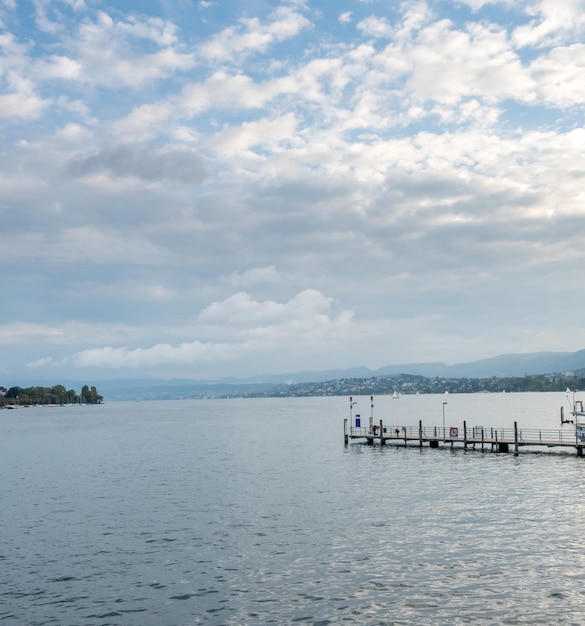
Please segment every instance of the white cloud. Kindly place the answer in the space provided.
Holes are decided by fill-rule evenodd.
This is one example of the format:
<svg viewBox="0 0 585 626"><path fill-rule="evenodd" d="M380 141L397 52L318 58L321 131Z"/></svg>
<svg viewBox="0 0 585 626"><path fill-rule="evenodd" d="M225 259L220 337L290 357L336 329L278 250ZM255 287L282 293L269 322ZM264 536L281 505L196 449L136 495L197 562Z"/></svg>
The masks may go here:
<svg viewBox="0 0 585 626"><path fill-rule="evenodd" d="M330 69L333 64L339 66L338 60L311 63L294 74L258 83L249 76L241 74L230 74L222 70L214 73L202 83L193 83L186 86L178 98L171 102L153 107L156 112L162 110L164 114L181 118L195 117L211 110L230 111L238 111L241 116L247 110L262 109L277 97L298 95L305 98L322 99L321 92L315 80L315 74L319 64L325 63ZM322 66L321 73L326 69ZM147 113L152 110L147 107ZM134 112L131 117L131 122L134 117Z"/></svg>
<svg viewBox="0 0 585 626"><path fill-rule="evenodd" d="M397 27L396 32L396 39L403 40L409 37L414 33L422 29L425 25L430 24L432 19L435 17L433 12L430 8L425 0L416 0L410 4L405 2L402 6L404 13L401 22Z"/></svg>
<svg viewBox="0 0 585 626"><path fill-rule="evenodd" d="M388 38L392 36L394 31L390 23L384 18L379 18L374 16L370 16L357 24L357 28L361 31L363 35L378 38Z"/></svg>
<svg viewBox="0 0 585 626"><path fill-rule="evenodd" d="M527 101L533 99L535 83L508 41L506 31L500 28L481 24L469 25L466 31L456 30L449 21L443 20L424 27L414 39L400 45L390 44L379 57L391 77L406 77L406 91L416 98L441 102L455 103L463 98L472 96L490 102L511 98Z"/></svg>
<svg viewBox="0 0 585 626"><path fill-rule="evenodd" d="M571 46L555 48L549 54L538 58L530 64L530 69L533 79L538 86L539 97L543 102L562 109L585 103L585 44L576 44Z"/></svg>
<svg viewBox="0 0 585 626"><path fill-rule="evenodd" d="M51 20L47 13L47 8L50 4L50 0L32 0L35 8L35 19L39 30L46 33L57 34L63 30L63 25L56 21Z"/></svg>
<svg viewBox="0 0 585 626"><path fill-rule="evenodd" d="M198 316L198 321L212 324L227 323L239 326L253 324L263 324L302 319L306 313L309 319L330 308L332 299L322 296L317 290L308 290L298 294L292 299L286 303L279 303L272 301L257 302L244 292L239 293L221 302L217 302L205 308Z"/></svg>
<svg viewBox="0 0 585 626"><path fill-rule="evenodd" d="M19 118L25 120L35 120L41 117L44 112L50 104L50 101L42 99L33 95L28 95L21 93L13 93L9 94L0 95L0 118Z"/></svg>
<svg viewBox="0 0 585 626"><path fill-rule="evenodd" d="M121 118L113 123L111 127L111 136L118 137L121 141L130 142L148 141L165 133L167 121L173 116L174 108L172 103L162 101L162 102L151 104L142 104L135 107L130 114Z"/></svg>
<svg viewBox="0 0 585 626"><path fill-rule="evenodd" d="M261 146L274 151L282 141L293 139L297 126L297 120L293 114L288 114L280 118L259 120L252 122L245 122L237 126L224 129L213 138L213 150L224 155L241 153L257 146Z"/></svg>
<svg viewBox="0 0 585 626"><path fill-rule="evenodd" d="M581 40L585 30L585 0L565 0L561 2L554 0L539 0L530 6L530 12L536 16L529 24L516 27L513 34L517 46L542 46L555 45L567 38L578 38L577 41Z"/></svg>
<svg viewBox="0 0 585 626"><path fill-rule="evenodd" d="M75 56L69 60L70 67L75 67L75 77L85 83L100 85L110 88L125 87L140 88L149 83L167 78L177 72L187 71L195 65L195 54L182 52L177 46L177 26L163 19L131 16L127 19L114 20L108 13L100 12L95 20L85 20L76 32L70 35L67 43L75 52ZM146 43L155 48L152 52L144 53L140 46Z"/></svg>
<svg viewBox="0 0 585 626"><path fill-rule="evenodd" d="M239 329L235 336L230 336L228 341L204 341L198 340L177 344L159 343L148 348L104 347L84 350L59 361L44 357L29 364L29 367L52 365L57 366L71 365L82 368L141 368L182 365L191 366L203 362L229 361L257 357L275 348L286 349L287 345L311 344L311 351L316 346L321 348L348 332L352 322L352 314L346 310L334 319L327 314L332 301L315 290L305 290L284 304L272 301L256 302L246 293L239 293L221 302L214 303L202 311L198 317L198 321L207 325L228 324Z"/></svg>
<svg viewBox="0 0 585 626"><path fill-rule="evenodd" d="M352 12L350 11L349 11L341 13L338 17L338 19L339 23L343 24L347 24L352 22Z"/></svg>
<svg viewBox="0 0 585 626"><path fill-rule="evenodd" d="M86 102L79 100L73 100L63 95L56 100L56 106L62 110L71 113L84 119L89 124L95 125L97 121L96 119L90 117L90 110Z"/></svg>
<svg viewBox="0 0 585 626"><path fill-rule="evenodd" d="M510 9L517 9L522 7L522 4L515 0L456 0L456 5L464 5L469 7L475 12L479 11L482 7L488 7L492 5L500 5L505 8Z"/></svg>
<svg viewBox="0 0 585 626"><path fill-rule="evenodd" d="M200 46L200 52L205 58L226 61L249 54L263 52L271 45L293 37L311 25L308 19L290 7L280 6L270 15L270 21L264 24L257 18L240 18L238 27L229 27Z"/></svg>
<svg viewBox="0 0 585 626"><path fill-rule="evenodd" d="M81 125L74 123L68 123L62 128L60 128L55 131L55 135L61 139L79 144L82 142L84 143L91 139L92 135L91 131Z"/></svg>
<svg viewBox="0 0 585 626"><path fill-rule="evenodd" d="M0 96L0 118L19 118L23 120L35 120L41 117L45 111L51 104L51 99L42 97L38 92L38 86L29 74L28 69L30 63L29 56L29 48L17 42L16 38L10 33L5 33L0 36L0 48L2 52L0 71L0 87L3 92Z"/></svg>
<svg viewBox="0 0 585 626"><path fill-rule="evenodd" d="M81 63L68 57L52 55L46 59L38 61L35 68L38 77L43 80L54 79L75 80L80 78L83 69Z"/></svg>

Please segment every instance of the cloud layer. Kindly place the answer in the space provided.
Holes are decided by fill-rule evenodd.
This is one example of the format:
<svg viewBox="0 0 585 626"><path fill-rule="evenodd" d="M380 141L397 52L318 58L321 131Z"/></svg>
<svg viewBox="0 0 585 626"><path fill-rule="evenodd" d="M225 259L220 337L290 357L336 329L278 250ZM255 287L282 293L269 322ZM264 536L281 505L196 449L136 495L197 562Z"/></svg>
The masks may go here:
<svg viewBox="0 0 585 626"><path fill-rule="evenodd" d="M102 6L80 0L0 3L0 248L5 296L0 312L0 374L3 379L84 375L213 377L404 362L473 360L504 352L581 349L585 344L580 283L585 252L581 239L584 213L585 2L434 1L315 3L282 0L244 11L238 2L172 3L158 13L128 12L121 1Z"/></svg>

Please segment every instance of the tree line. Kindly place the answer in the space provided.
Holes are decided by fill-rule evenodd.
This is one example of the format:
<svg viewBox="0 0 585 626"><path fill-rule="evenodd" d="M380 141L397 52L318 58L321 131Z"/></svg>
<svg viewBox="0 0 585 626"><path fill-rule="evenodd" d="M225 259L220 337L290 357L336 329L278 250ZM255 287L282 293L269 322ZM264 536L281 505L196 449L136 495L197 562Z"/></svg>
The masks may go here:
<svg viewBox="0 0 585 626"><path fill-rule="evenodd" d="M51 387L35 386L25 388L17 386L10 387L0 399L0 406L17 404L20 405L49 405L72 404L99 404L103 402L103 397L97 391L95 386L84 385L79 394L73 389L67 390L65 386L58 384Z"/></svg>

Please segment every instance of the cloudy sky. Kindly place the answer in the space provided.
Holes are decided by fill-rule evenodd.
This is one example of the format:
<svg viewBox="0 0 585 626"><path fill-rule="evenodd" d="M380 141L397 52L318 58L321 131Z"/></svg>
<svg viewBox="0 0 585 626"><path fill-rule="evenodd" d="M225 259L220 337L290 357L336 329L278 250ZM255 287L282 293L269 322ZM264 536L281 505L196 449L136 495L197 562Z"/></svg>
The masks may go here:
<svg viewBox="0 0 585 626"><path fill-rule="evenodd" d="M3 277L0 301L0 384L27 380L156 377L212 378L428 361L465 362L511 352L574 351L585 347L585 127L585 0L246 0L0 0L0 257Z"/></svg>

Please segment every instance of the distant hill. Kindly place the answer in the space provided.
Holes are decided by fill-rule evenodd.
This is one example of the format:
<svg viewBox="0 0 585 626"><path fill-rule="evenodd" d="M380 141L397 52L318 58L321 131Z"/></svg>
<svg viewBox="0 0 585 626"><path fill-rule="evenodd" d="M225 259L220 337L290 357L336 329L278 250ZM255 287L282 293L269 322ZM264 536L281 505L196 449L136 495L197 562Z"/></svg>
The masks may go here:
<svg viewBox="0 0 585 626"><path fill-rule="evenodd" d="M152 378L92 381L99 389L105 400L143 400L199 396L217 396L219 392L237 395L240 391L267 388L276 385L332 381L347 378L364 378L394 376L409 374L427 377L462 378L515 377L529 375L585 373L585 349L575 352L542 352L522 354L507 354L472 362L449 365L442 363L419 363L388 365L375 370L364 367L315 371L305 371L289 374L270 374L243 379L227 378L220 380L204 380L182 379L161 380ZM34 381L28 384L51 386L55 381ZM65 385L76 388L80 381L64 381ZM23 381L9 384L27 385Z"/></svg>
<svg viewBox="0 0 585 626"><path fill-rule="evenodd" d="M248 382L262 382L275 384L309 382L320 382L342 378L365 378L373 376L393 376L401 374L410 374L428 377L482 378L491 376L506 377L573 372L585 369L585 349L577 352L544 352L521 354L506 354L478 361L449 365L442 363L418 363L389 365L373 370L366 367L358 367L342 370L305 371L292 374L275 374L248 379Z"/></svg>

